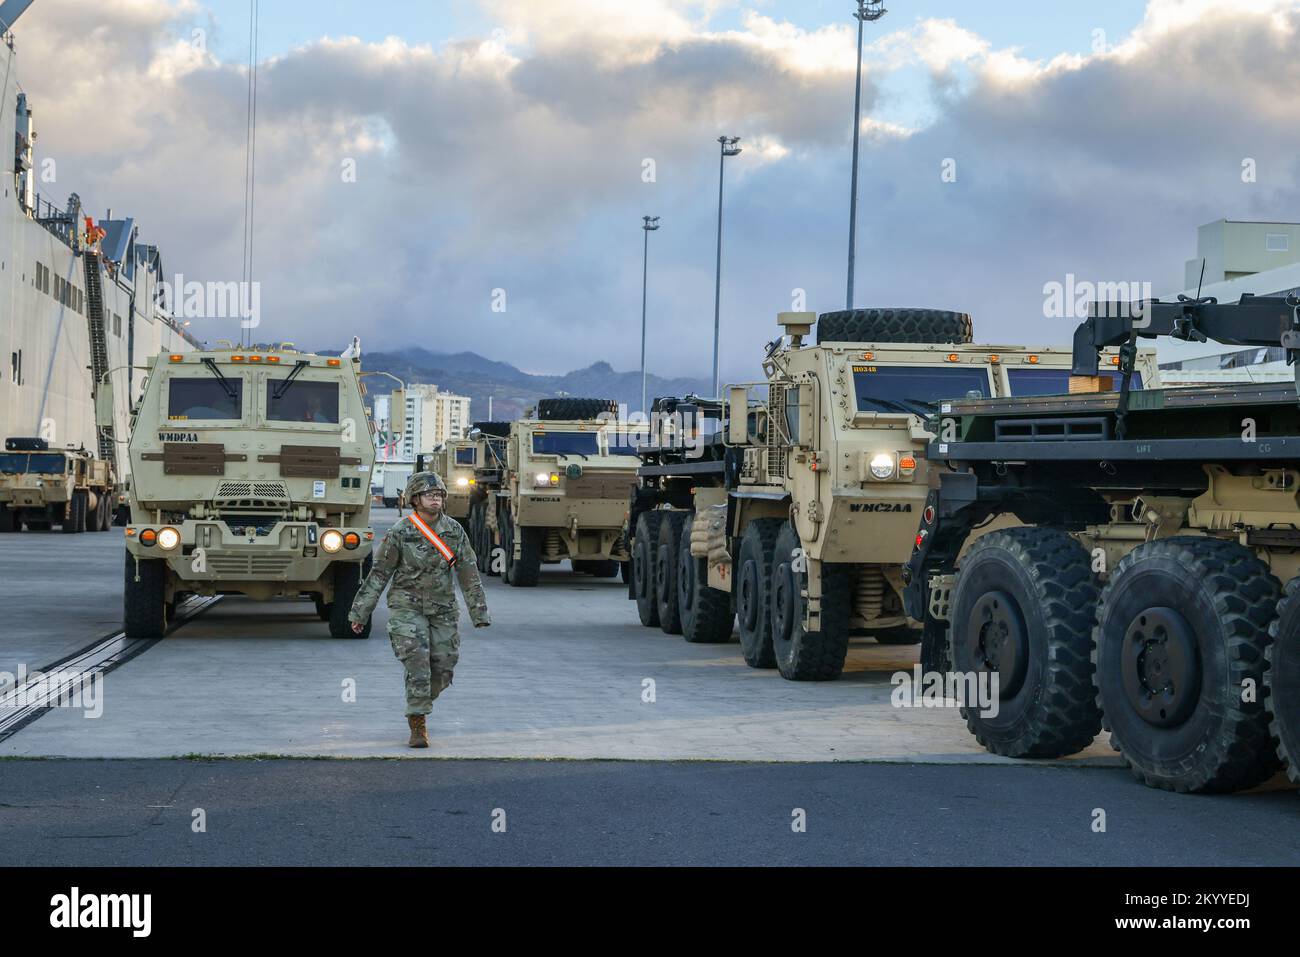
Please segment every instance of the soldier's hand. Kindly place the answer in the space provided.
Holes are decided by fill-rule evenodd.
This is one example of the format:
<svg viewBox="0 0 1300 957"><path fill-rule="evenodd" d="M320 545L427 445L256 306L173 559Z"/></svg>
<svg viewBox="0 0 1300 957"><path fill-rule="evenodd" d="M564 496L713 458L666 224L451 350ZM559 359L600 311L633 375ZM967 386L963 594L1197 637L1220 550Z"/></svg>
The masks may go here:
<svg viewBox="0 0 1300 957"><path fill-rule="evenodd" d="M362 623L352 622L351 627L354 633L358 635L362 633L364 629L364 625Z"/></svg>

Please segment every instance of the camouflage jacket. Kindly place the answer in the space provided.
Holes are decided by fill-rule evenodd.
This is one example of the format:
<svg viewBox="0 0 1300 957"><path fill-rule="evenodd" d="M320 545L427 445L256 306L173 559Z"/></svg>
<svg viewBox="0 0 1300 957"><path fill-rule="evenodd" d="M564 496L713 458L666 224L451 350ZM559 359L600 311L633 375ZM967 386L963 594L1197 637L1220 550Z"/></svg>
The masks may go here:
<svg viewBox="0 0 1300 957"><path fill-rule="evenodd" d="M412 611L454 623L458 618L453 577L458 579L474 625L490 621L485 596L477 570L475 553L462 526L444 512L431 527L456 556L454 566L445 560L408 517L401 520L388 531L377 551L373 567L356 594L349 617L352 622L364 623L372 614L385 587L391 581L387 602L390 610Z"/></svg>

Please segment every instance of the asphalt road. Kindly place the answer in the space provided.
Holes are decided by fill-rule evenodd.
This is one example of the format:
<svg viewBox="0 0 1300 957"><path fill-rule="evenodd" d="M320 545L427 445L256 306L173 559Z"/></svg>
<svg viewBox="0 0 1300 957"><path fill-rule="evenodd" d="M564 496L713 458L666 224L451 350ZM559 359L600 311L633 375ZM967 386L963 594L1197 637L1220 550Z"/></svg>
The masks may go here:
<svg viewBox="0 0 1300 957"><path fill-rule="evenodd" d="M964 765L669 763L665 762L306 760L0 760L0 865L919 865L1165 865L1300 865L1300 795L1286 790L1221 797L1181 796L1140 787L1125 771L1109 768ZM796 808L805 811L806 831L794 830ZM1105 811L1105 832L1093 828Z"/></svg>

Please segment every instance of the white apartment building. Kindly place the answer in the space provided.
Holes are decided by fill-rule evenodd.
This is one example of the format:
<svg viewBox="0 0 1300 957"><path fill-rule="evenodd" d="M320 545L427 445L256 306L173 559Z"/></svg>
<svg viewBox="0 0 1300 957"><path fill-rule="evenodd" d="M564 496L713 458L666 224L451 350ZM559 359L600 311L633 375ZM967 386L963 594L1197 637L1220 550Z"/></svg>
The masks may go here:
<svg viewBox="0 0 1300 957"><path fill-rule="evenodd" d="M443 443L462 438L468 433L470 422L470 398L440 391L436 385L408 384L405 395L406 405L404 427L401 442L401 458L412 461L417 454L430 451Z"/></svg>

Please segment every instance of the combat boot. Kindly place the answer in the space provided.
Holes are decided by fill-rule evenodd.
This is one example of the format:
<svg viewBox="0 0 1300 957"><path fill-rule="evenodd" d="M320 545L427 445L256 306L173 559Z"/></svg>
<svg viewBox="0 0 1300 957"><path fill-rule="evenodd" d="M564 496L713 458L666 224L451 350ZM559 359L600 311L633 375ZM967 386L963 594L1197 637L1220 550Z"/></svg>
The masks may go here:
<svg viewBox="0 0 1300 957"><path fill-rule="evenodd" d="M408 747L415 748L429 748L429 741L426 726L426 719L424 715L408 715L408 722L410 733L410 738L408 742Z"/></svg>

